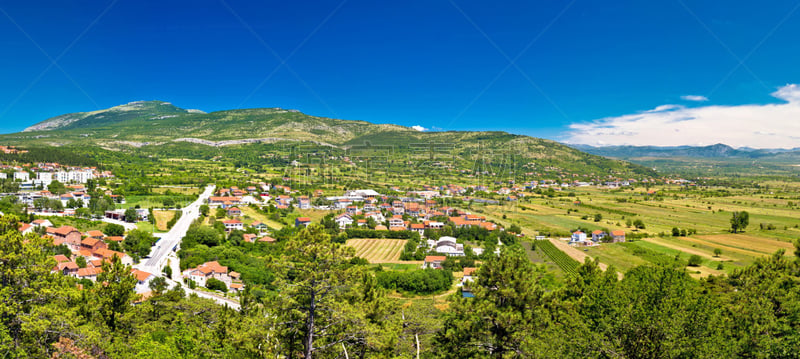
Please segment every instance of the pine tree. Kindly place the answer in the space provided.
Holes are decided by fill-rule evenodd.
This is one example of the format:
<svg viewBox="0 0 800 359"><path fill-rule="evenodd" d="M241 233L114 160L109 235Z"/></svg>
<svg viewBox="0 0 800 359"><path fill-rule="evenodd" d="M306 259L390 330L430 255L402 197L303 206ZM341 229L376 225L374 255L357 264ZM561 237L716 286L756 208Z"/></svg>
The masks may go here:
<svg viewBox="0 0 800 359"><path fill-rule="evenodd" d="M458 298L445 316L444 329L437 334L436 341L441 356L449 358L484 357L530 357L533 353L532 343L539 329L544 328L545 318L542 305L542 299L544 292L537 282L534 274L537 270L518 247L505 246L500 256L491 256L477 272L476 279L470 286L475 298Z"/></svg>

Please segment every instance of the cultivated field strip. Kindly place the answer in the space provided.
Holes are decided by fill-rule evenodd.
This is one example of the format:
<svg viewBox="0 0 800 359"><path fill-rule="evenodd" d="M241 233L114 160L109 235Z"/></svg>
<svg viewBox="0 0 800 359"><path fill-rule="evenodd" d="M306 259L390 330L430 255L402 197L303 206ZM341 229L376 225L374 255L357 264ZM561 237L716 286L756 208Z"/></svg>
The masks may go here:
<svg viewBox="0 0 800 359"><path fill-rule="evenodd" d="M372 263L390 263L399 261L400 255L407 240L395 239L374 239L362 238L360 239L349 239L346 244L356 250L356 256L363 258Z"/></svg>
<svg viewBox="0 0 800 359"><path fill-rule="evenodd" d="M577 269L580 263L559 249L552 243L549 241L546 240L542 241L537 241L536 246L542 249L543 252L557 265L566 273L572 275L577 274Z"/></svg>

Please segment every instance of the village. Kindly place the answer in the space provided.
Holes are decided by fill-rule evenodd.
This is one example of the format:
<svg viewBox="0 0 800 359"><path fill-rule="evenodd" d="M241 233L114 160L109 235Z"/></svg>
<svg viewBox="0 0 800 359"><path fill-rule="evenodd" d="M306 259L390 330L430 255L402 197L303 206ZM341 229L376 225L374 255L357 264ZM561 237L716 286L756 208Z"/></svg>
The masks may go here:
<svg viewBox="0 0 800 359"><path fill-rule="evenodd" d="M498 240L487 247L479 240L464 241L453 231L476 229L485 234L494 232L517 237L524 236L518 226L509 231L498 221L465 209L469 203L496 205L502 201L512 203L529 196L591 186L610 189L623 188L638 182L634 179L591 182L542 180L520 183L496 181L490 185L424 185L416 189L386 188L387 195L372 189L345 190L338 194L322 189L292 189L290 177L274 183L259 182L241 188L234 186L219 189L205 201L208 211L213 212L209 224L219 223L226 237L239 233L245 243L273 243L277 241L275 234L283 225L301 229L315 223L325 226L334 233L377 238L404 238L415 245L404 249L402 257L409 261L419 260L419 269L441 269L448 258L484 258L486 248L494 255L499 254L504 241ZM98 179L113 179L112 173L91 168L66 167L53 163L41 163L34 166L5 166L1 175L19 185L19 192L7 194L23 205L35 220L20 223L20 230L26 234L32 232L51 237L55 246L63 246L69 250L55 256L58 271L82 281L95 281L103 263L116 256L126 265L137 266L141 256L127 253L123 244L127 233L144 222L156 223L152 219L153 208L126 206L125 196L97 187ZM245 285L241 275L216 261L208 261L179 271L182 282L191 288L202 287L234 294L243 290ZM126 231L109 235L96 228L82 232L69 225L54 227L46 217L85 217L123 226ZM604 242L615 243L625 241L625 232L620 230L585 233L579 229L563 241L574 247L592 247ZM148 293L150 280L162 274L132 269L138 280L137 292ZM99 194L111 203L106 210L87 214L87 207L94 202L90 193ZM257 220L248 214L254 211L268 212L284 223ZM329 213L313 221L311 217L296 214L310 211ZM61 189L59 194L48 189L56 183ZM463 267L464 274L474 271L476 267ZM153 248L159 245L159 233L154 239ZM469 288L462 288L465 296L469 295ZM546 239L539 234L537 240Z"/></svg>

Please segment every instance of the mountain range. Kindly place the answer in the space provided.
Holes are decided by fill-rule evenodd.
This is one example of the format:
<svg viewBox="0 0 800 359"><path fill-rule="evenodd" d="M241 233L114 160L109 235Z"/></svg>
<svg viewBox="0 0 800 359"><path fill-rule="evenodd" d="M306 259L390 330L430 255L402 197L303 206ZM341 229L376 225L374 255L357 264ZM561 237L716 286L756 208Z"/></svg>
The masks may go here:
<svg viewBox="0 0 800 359"><path fill-rule="evenodd" d="M721 159L751 159L787 157L793 155L800 155L800 148L788 149L757 149L744 147L737 149L724 144L719 143L714 145L704 146L672 146L668 147L650 146L595 146L575 144L569 145L574 148L589 153L606 157L625 159L629 160L637 158L698 158Z"/></svg>
<svg viewBox="0 0 800 359"><path fill-rule="evenodd" d="M103 110L65 114L42 121L18 133L0 135L0 144L28 147L55 146L69 148L95 148L160 156L167 152L172 156L184 156L195 155L199 152L216 153L214 148L229 148L253 145L259 143L308 143L344 151L362 147L380 148L400 157L420 154L427 151L437 151L461 160L463 164L475 163L480 158L491 157L490 161L501 162L510 158L528 166L528 170L564 171L576 173L656 175L651 169L624 161L589 154L554 141L498 131L457 131L423 132L404 126L337 119L308 115L296 110L277 108L236 109L206 113L198 110L186 110L164 101L137 101Z"/></svg>

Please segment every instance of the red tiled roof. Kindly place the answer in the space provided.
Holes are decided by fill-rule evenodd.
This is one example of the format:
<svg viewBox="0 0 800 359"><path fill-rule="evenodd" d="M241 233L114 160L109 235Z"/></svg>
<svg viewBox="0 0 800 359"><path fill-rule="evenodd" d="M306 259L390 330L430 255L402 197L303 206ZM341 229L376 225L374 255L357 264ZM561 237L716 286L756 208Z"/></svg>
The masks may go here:
<svg viewBox="0 0 800 359"><path fill-rule="evenodd" d="M94 267L85 267L87 268L82 268L78 269L77 275L80 277L83 277L96 275L102 272L102 268Z"/></svg>
<svg viewBox="0 0 800 359"><path fill-rule="evenodd" d="M55 228L51 227L47 229L47 233L52 233L57 234L61 236L65 236L73 232L77 232L79 231L75 228L70 226L61 226L63 227Z"/></svg>
<svg viewBox="0 0 800 359"><path fill-rule="evenodd" d="M440 261L444 261L448 258L445 256L426 256L424 260L424 262L429 262Z"/></svg>
<svg viewBox="0 0 800 359"><path fill-rule="evenodd" d="M87 237L81 241L81 244L85 246L92 247L101 241L97 239L92 237Z"/></svg>
<svg viewBox="0 0 800 359"><path fill-rule="evenodd" d="M147 272L136 269L132 269L132 273L140 283L147 280L152 274Z"/></svg>
<svg viewBox="0 0 800 359"><path fill-rule="evenodd" d="M92 237L99 237L101 238L105 236L104 233L98 230L91 230L87 232L86 231L86 235Z"/></svg>
<svg viewBox="0 0 800 359"><path fill-rule="evenodd" d="M469 276L473 274L477 269L478 268L472 267L465 267L464 266L463 271L464 276Z"/></svg>
<svg viewBox="0 0 800 359"><path fill-rule="evenodd" d="M19 232L24 232L30 228L32 227L32 225L27 223L24 223L20 222L18 228Z"/></svg>

